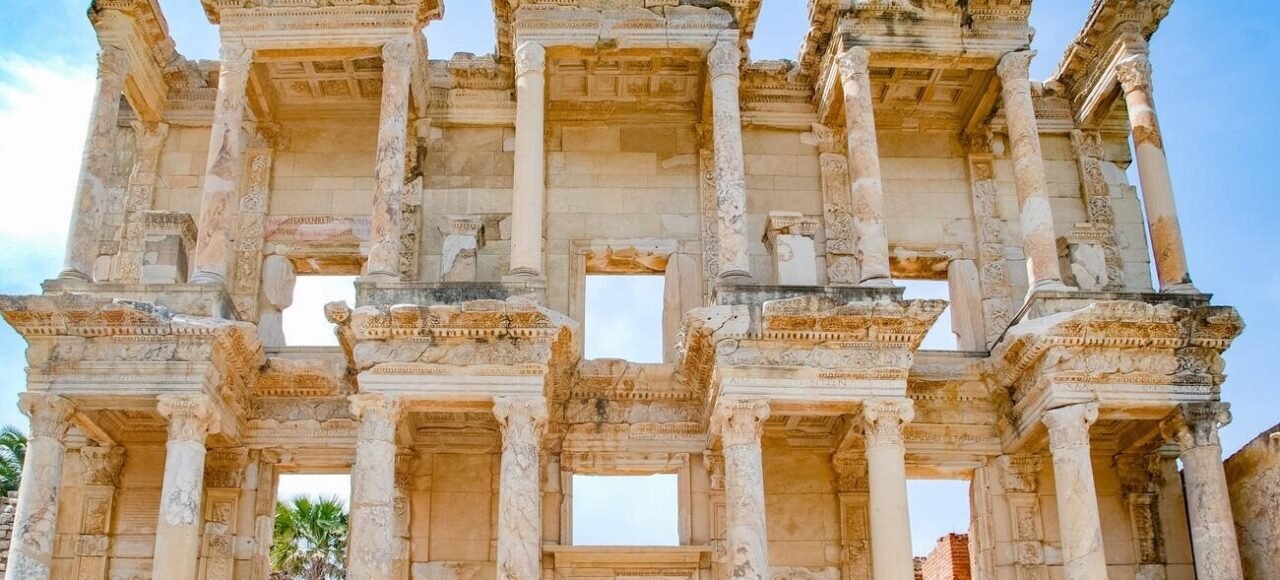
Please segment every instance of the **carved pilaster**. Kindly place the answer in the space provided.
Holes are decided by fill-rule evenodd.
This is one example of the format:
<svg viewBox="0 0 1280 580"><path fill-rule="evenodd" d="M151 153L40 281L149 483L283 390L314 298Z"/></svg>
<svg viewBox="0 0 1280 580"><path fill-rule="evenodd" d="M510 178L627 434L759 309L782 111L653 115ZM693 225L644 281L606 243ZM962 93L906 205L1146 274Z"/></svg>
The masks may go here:
<svg viewBox="0 0 1280 580"><path fill-rule="evenodd" d="M1101 287L1093 288L1077 283L1082 289L1097 290L1116 290L1124 287L1124 272L1115 225L1115 215L1111 200L1110 188L1102 168L1105 155L1101 133L1094 131L1075 130L1070 133L1073 152L1076 157L1082 196L1091 226L1099 235L1104 259L1105 275ZM1072 268L1090 268L1089 264L1073 263ZM1076 274L1075 279L1095 277Z"/></svg>
<svg viewBox="0 0 1280 580"><path fill-rule="evenodd" d="M1128 506L1130 519L1131 532L1139 566L1158 565L1165 563L1157 492L1161 484L1159 464L1163 459L1157 454L1119 454L1114 457L1115 468L1120 480L1121 492Z"/></svg>
<svg viewBox="0 0 1280 580"><path fill-rule="evenodd" d="M269 206L275 150L282 138L275 134L260 130L247 151L247 171L238 203L239 216L236 237L233 277L230 291L233 303L242 320L258 321L260 307L258 301L261 282L265 242L265 217Z"/></svg>
<svg viewBox="0 0 1280 580"><path fill-rule="evenodd" d="M78 455L83 488L81 498L79 530L76 546L74 567L77 580L106 580L110 541L116 491L124 458L124 449L120 447L87 446L80 449Z"/></svg>
<svg viewBox="0 0 1280 580"><path fill-rule="evenodd" d="M1043 457L1039 455L1002 455L997 460L1000 484L1003 489L1007 506L1006 510L1013 541L1013 564L1018 580L1041 580L1045 578L1044 559L1044 538L1041 507L1038 496L1040 475L1043 465Z"/></svg>
<svg viewBox="0 0 1280 580"><path fill-rule="evenodd" d="M992 346L1009 326L1016 311L1014 306L1010 272L1005 256L1007 237L1005 224L999 212L999 196L995 178L992 144L993 135L986 131L980 131L966 135L971 201L976 230L978 255L977 264L982 297L982 306L986 346Z"/></svg>
<svg viewBox="0 0 1280 580"><path fill-rule="evenodd" d="M149 123L134 121L132 125L135 138L134 162L128 181L123 230L121 237L120 253L117 257L112 274L113 281L135 283L141 280L146 248L146 228L141 217L141 212L152 209L159 157L168 133L169 125L163 122Z"/></svg>

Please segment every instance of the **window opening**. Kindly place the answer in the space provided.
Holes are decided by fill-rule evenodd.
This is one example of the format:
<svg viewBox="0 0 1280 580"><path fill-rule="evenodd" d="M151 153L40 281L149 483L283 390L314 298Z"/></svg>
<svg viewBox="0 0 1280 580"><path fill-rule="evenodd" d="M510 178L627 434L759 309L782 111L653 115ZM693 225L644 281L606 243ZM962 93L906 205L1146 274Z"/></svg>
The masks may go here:
<svg viewBox="0 0 1280 580"><path fill-rule="evenodd" d="M333 325L326 320L324 313L324 304L335 301L346 301L350 306L355 304L355 276L320 276L304 275L297 278L293 294L293 301L283 312L283 332L287 346L337 346L338 342L333 329Z"/></svg>
<svg viewBox="0 0 1280 580"><path fill-rule="evenodd" d="M679 529L678 476L674 474L660 474L644 476L599 476L574 474L572 481L572 544L578 546L679 546Z"/></svg>
<svg viewBox="0 0 1280 580"><path fill-rule="evenodd" d="M928 557L939 545L940 540L948 539L949 534L968 535L971 526L970 501L970 482L965 480L907 480L907 490L913 554L918 558Z"/></svg>
<svg viewBox="0 0 1280 580"><path fill-rule="evenodd" d="M661 275L588 275L586 279L584 351L586 359L617 358L638 363L663 363L663 325L665 277Z"/></svg>
<svg viewBox="0 0 1280 580"><path fill-rule="evenodd" d="M949 303L947 307L942 313L926 335L920 347L923 350L958 350L958 339L952 329L951 315L952 309ZM905 288L904 299L941 299L951 301L949 283L944 280L900 280L896 282Z"/></svg>

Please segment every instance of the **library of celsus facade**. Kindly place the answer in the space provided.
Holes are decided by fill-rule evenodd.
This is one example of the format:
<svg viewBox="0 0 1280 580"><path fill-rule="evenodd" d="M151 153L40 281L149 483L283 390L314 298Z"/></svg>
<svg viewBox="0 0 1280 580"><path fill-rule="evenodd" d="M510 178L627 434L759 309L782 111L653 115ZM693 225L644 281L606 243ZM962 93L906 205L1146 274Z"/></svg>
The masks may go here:
<svg viewBox="0 0 1280 580"><path fill-rule="evenodd" d="M1155 105L1147 45L1173 0L1098 0L1051 79L1030 79L1031 49L1030 0L791 0L812 22L795 61L753 61L747 51L762 0L493 0L497 41L493 55L429 55L433 23L444 17L446 0L201 0L221 39L220 61L191 61L177 53L156 0L94 0L88 13L100 41L99 73L64 267L37 295L0 297L0 313L29 343L23 408L32 427L7 580L266 580L278 478L288 474L351 473L349 579L362 580L586 579L910 580L909 478L969 481L973 577L988 580L1233 580L1243 577L1217 431L1229 421L1222 354L1245 326L1239 315L1192 285ZM679 546L588 547L574 542L573 476L675 474ZM662 363L584 358L584 347L608 330L584 327L588 275L663 277ZM281 322L299 276L357 275L355 303L325 307L340 347L287 346ZM921 340L948 306L958 350L920 350ZM907 280L945 282L950 301L905 297Z"/></svg>

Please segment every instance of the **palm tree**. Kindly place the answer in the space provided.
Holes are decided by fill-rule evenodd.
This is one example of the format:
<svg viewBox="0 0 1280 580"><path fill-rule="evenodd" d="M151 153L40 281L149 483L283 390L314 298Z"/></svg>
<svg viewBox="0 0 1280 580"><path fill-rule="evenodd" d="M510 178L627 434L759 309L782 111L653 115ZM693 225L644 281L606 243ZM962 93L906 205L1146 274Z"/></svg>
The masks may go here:
<svg viewBox="0 0 1280 580"><path fill-rule="evenodd" d="M307 496L297 496L286 502L278 502L275 521L273 543L270 554L274 580L343 580L346 576L345 561L348 533L348 518L343 501L336 497L322 497L314 499Z"/></svg>
<svg viewBox="0 0 1280 580"><path fill-rule="evenodd" d="M28 440L26 435L16 427L6 426L0 429L0 494L7 494L18 490L21 478Z"/></svg>

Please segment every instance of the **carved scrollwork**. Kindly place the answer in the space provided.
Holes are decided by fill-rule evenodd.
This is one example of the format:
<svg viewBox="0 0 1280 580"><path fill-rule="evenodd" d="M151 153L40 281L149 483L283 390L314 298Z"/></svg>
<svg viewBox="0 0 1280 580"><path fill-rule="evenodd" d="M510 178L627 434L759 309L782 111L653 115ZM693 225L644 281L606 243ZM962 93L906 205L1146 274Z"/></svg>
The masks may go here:
<svg viewBox="0 0 1280 580"><path fill-rule="evenodd" d="M766 421L770 415L769 403L764 400L734 400L721 402L716 409L712 418L713 430L719 432L725 447L744 445L758 445Z"/></svg>
<svg viewBox="0 0 1280 580"><path fill-rule="evenodd" d="M165 394L158 397L157 410L168 422L168 436L170 441L189 441L203 443L208 435L218 431L217 412L211 398L202 394Z"/></svg>
<svg viewBox="0 0 1280 580"><path fill-rule="evenodd" d="M863 406L862 414L864 433L868 448L887 446L903 446L903 426L915 419L914 401L907 399L877 399L866 401Z"/></svg>
<svg viewBox="0 0 1280 580"><path fill-rule="evenodd" d="M1078 447L1087 447L1089 443L1089 428L1098 419L1098 403L1085 403L1063 407L1045 412L1043 419L1049 430L1049 442L1051 450L1056 453L1062 450Z"/></svg>
<svg viewBox="0 0 1280 580"><path fill-rule="evenodd" d="M60 441L65 435L70 425L70 419L75 411L75 404L70 400L60 396L47 393L24 392L19 395L19 410L30 418L31 425L30 438L49 437Z"/></svg>

